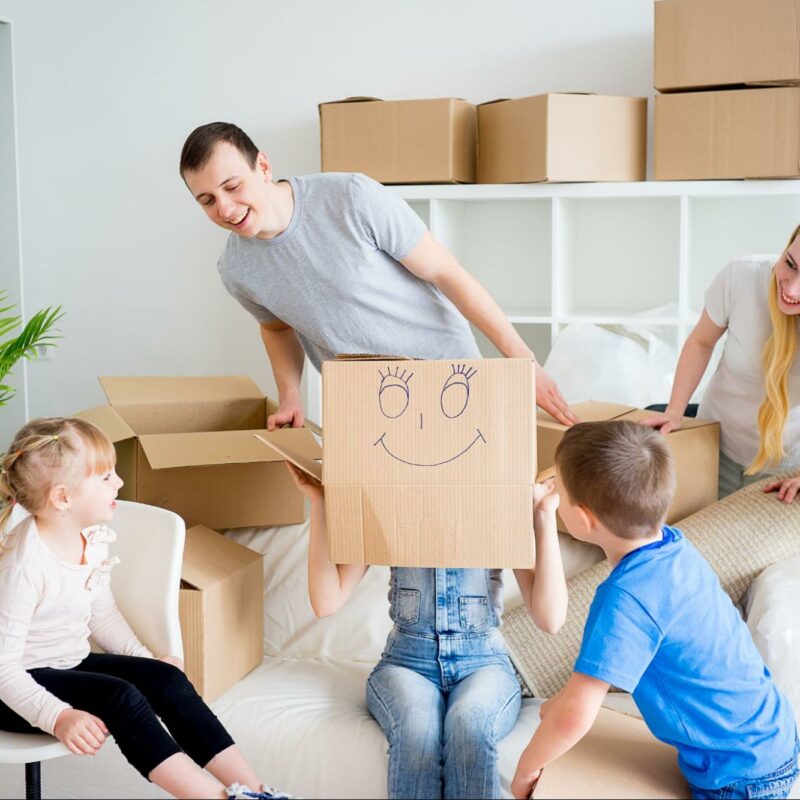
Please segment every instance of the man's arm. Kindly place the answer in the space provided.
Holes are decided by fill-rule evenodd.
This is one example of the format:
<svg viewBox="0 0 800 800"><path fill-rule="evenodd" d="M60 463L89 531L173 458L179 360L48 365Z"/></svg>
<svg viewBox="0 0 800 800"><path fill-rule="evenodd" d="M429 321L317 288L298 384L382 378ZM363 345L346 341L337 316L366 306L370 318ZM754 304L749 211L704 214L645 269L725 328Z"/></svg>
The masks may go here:
<svg viewBox="0 0 800 800"><path fill-rule="evenodd" d="M304 351L293 328L280 321L260 324L261 337L268 355L279 394L279 410L268 418L267 426L270 431L288 424L294 427L301 427L304 423L305 419L301 395L301 381L304 362Z"/></svg>
<svg viewBox="0 0 800 800"><path fill-rule="evenodd" d="M435 285L454 304L467 320L477 327L497 348L503 356L530 358L536 363L536 386L537 404L562 424L570 425L578 420L569 408L555 383L536 361L535 356L519 335L501 309L482 285L464 269L450 251L434 238L430 232L426 231L419 243L401 262L412 274Z"/></svg>
<svg viewBox="0 0 800 800"><path fill-rule="evenodd" d="M530 742L521 755L511 787L514 797L523 800L529 798L542 769L572 748L591 729L610 686L605 682L575 671L562 691L548 701L547 711Z"/></svg>

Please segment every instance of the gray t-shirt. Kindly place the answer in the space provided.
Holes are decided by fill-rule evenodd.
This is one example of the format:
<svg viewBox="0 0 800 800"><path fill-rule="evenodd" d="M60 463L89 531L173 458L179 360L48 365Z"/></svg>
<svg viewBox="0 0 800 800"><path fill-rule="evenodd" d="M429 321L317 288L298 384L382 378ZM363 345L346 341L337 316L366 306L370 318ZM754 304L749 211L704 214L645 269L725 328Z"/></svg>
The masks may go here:
<svg viewBox="0 0 800 800"><path fill-rule="evenodd" d="M287 229L271 240L245 239L232 233L217 265L226 290L260 323L280 320L294 328L308 357L319 371L321 362L344 353L394 354L424 359L481 357L466 319L434 285L413 275L399 262L413 250L425 232L425 224L402 199L372 179L357 173L325 173L289 179L294 195L294 213Z"/></svg>

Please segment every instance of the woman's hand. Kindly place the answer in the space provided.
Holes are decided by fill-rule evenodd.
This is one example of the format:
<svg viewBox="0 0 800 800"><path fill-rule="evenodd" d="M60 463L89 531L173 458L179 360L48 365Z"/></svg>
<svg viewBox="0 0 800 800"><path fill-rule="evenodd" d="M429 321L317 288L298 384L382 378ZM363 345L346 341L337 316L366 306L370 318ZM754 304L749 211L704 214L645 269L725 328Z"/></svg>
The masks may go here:
<svg viewBox="0 0 800 800"><path fill-rule="evenodd" d="M185 672L183 660L178 657L174 655L165 655L156 659L160 661L171 665L176 667L183 672Z"/></svg>
<svg viewBox="0 0 800 800"><path fill-rule="evenodd" d="M95 755L103 745L108 734L108 730L103 721L90 713L70 708L63 711L58 715L54 729L55 736L75 755Z"/></svg>
<svg viewBox="0 0 800 800"><path fill-rule="evenodd" d="M763 488L764 493L777 492L777 499L787 504L791 504L794 500L800 490L800 476L773 481L765 485Z"/></svg>
<svg viewBox="0 0 800 800"><path fill-rule="evenodd" d="M640 420L640 424L653 428L665 435L682 427L682 415L673 413L668 410L666 413L652 416Z"/></svg>
<svg viewBox="0 0 800 800"><path fill-rule="evenodd" d="M296 486L300 492L311 500L318 500L324 498L324 490L321 484L317 481L291 463L286 461L286 465L293 479Z"/></svg>

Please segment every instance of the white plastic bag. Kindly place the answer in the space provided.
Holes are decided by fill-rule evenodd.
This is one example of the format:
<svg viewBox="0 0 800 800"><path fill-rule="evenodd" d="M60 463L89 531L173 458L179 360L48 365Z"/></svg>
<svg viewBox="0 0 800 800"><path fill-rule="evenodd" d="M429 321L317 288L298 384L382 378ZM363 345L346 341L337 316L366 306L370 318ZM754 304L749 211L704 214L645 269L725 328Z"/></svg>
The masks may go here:
<svg viewBox="0 0 800 800"><path fill-rule="evenodd" d="M642 408L653 403L666 403L669 399L677 356L676 348L663 340L647 327L641 326L619 328L625 335L607 330L596 325L584 323L573 323L564 328L554 342L544 368L556 382L568 403L572 404L592 400L622 403Z"/></svg>
<svg viewBox="0 0 800 800"><path fill-rule="evenodd" d="M800 556L775 563L763 571L751 585L743 601L745 616L754 641L777 685L792 704L796 716L800 721L800 617L797 612L800 607Z"/></svg>

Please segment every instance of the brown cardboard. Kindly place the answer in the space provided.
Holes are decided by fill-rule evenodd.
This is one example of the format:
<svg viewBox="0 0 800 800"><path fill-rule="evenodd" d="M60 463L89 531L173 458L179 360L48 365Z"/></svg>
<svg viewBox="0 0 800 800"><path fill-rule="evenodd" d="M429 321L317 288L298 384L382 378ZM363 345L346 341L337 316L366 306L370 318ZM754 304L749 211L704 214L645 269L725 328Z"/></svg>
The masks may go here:
<svg viewBox="0 0 800 800"><path fill-rule="evenodd" d="M728 179L735 178L787 178L800 176L800 87L781 87L658 95L655 102L654 178L660 180Z"/></svg>
<svg viewBox="0 0 800 800"><path fill-rule="evenodd" d="M666 435L666 441L671 447L676 473L676 486L675 495L667 515L667 523L672 524L717 501L719 458L719 423L684 417L681 429ZM590 401L571 406L574 413L584 422L618 419L638 421L654 413L619 404ZM554 464L556 449L567 428L543 412L539 412L537 420L537 458L540 469L545 470ZM563 532L568 532L559 515L558 528Z"/></svg>
<svg viewBox="0 0 800 800"><path fill-rule="evenodd" d="M266 439L292 443L294 449L313 459L321 449L308 430L292 428L266 432L266 419L278 406L262 394L251 378L235 376L210 377L167 377L99 378L110 404L76 414L103 429L116 445L118 471L125 483L119 497L171 509L183 517L188 526L200 523L216 529L296 523L305 519L303 502L278 454L255 441L252 434L255 429Z"/></svg>
<svg viewBox="0 0 800 800"><path fill-rule="evenodd" d="M457 98L387 101L370 98L352 98L347 100L319 104L322 172L361 172L385 184L438 183L475 183L477 118L475 106Z"/></svg>
<svg viewBox="0 0 800 800"><path fill-rule="evenodd" d="M655 2L654 85L659 91L669 91L748 84L773 84L800 83L800 0L659 0Z"/></svg>
<svg viewBox="0 0 800 800"><path fill-rule="evenodd" d="M672 747L657 740L641 719L602 707L590 732L569 751L546 767L542 772L532 796L536 800L551 800L555 798L687 798L690 794L689 788L677 765L677 751Z"/></svg>
<svg viewBox="0 0 800 800"><path fill-rule="evenodd" d="M490 183L601 181L641 181L645 179L647 98L564 93L540 95L511 100L500 100L478 106L478 183Z"/></svg>
<svg viewBox="0 0 800 800"><path fill-rule="evenodd" d="M533 562L532 485L536 471L534 364L528 359L485 359L472 361L340 360L323 363L323 405L325 421L323 470L331 562L430 567L529 567Z"/></svg>
<svg viewBox="0 0 800 800"><path fill-rule="evenodd" d="M261 662L263 655L263 556L199 524L186 532L181 587L179 594L179 614L184 647L185 671L191 682L207 702L213 701Z"/></svg>

